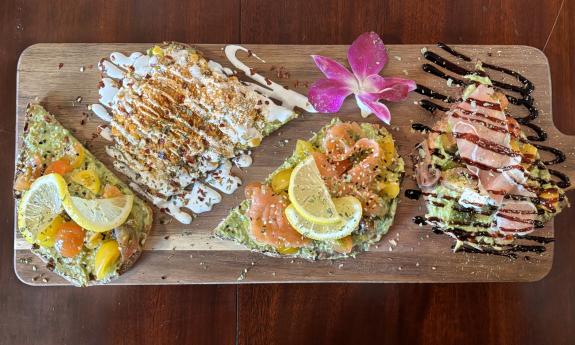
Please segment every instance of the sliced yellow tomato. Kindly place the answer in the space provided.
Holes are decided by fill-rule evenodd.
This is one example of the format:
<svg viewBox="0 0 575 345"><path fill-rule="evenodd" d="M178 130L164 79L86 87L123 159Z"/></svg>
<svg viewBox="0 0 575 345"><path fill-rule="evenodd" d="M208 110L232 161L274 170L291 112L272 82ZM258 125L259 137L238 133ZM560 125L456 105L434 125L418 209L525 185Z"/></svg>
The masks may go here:
<svg viewBox="0 0 575 345"><path fill-rule="evenodd" d="M81 144L77 143L74 146L75 154L75 158L71 161L70 166L71 164L72 169L76 169L80 167L83 163L85 159L85 151Z"/></svg>
<svg viewBox="0 0 575 345"><path fill-rule="evenodd" d="M527 143L522 146L521 150L524 155L527 155L531 157L536 157L538 152L537 148L534 145Z"/></svg>
<svg viewBox="0 0 575 345"><path fill-rule="evenodd" d="M103 243L95 254L94 270L96 274L96 279L101 280L108 276L115 267L117 262L120 257L120 252L117 240L110 240Z"/></svg>
<svg viewBox="0 0 575 345"><path fill-rule="evenodd" d="M386 164L387 165L391 164L395 156L395 147L393 139L390 135L386 135L380 143L381 148L383 149L384 155L384 160Z"/></svg>
<svg viewBox="0 0 575 345"><path fill-rule="evenodd" d="M38 233L36 240L37 244L45 248L49 248L53 247L56 240L56 237L61 227L64 222L63 216L57 215L47 228Z"/></svg>
<svg viewBox="0 0 575 345"><path fill-rule="evenodd" d="M516 140L512 139L510 142L510 146L513 151L517 152L521 152L521 150L519 142Z"/></svg>
<svg viewBox="0 0 575 345"><path fill-rule="evenodd" d="M287 190L289 185L291 173L292 173L293 169L287 169L281 171L273 176L271 183L272 188L275 193L278 194L283 191Z"/></svg>
<svg viewBox="0 0 575 345"><path fill-rule="evenodd" d="M389 198L393 199L394 198L398 195L400 191L400 187L398 182L384 182L383 188L382 190L385 195Z"/></svg>
<svg viewBox="0 0 575 345"><path fill-rule="evenodd" d="M343 254L347 254L351 252L353 248L353 240L351 235L350 235L343 238L336 240L333 241L333 247L336 252Z"/></svg>
<svg viewBox="0 0 575 345"><path fill-rule="evenodd" d="M277 252L283 255L289 255L294 254L298 252L299 248L295 247L279 247L275 250L277 250Z"/></svg>
<svg viewBox="0 0 575 345"><path fill-rule="evenodd" d="M87 169L89 170L85 170L77 172L72 175L72 181L81 185L95 194L99 194L101 184L98 176L96 172L91 169Z"/></svg>
<svg viewBox="0 0 575 345"><path fill-rule="evenodd" d="M316 151L315 147L309 142L304 140L297 140L296 144L295 153L298 157L303 158L309 156L312 152Z"/></svg>
<svg viewBox="0 0 575 345"><path fill-rule="evenodd" d="M163 56L164 54L163 49L157 45L150 49L151 54L155 56Z"/></svg>

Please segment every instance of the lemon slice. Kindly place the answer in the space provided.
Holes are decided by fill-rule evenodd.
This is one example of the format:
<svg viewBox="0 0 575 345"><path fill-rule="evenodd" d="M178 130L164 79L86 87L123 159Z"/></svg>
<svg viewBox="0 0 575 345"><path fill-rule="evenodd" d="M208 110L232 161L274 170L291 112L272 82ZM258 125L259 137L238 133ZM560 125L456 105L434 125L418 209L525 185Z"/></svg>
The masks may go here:
<svg viewBox="0 0 575 345"><path fill-rule="evenodd" d="M119 226L125 222L131 211L133 203L133 195L124 195L118 197L102 199L85 199L73 196L69 196L63 200L63 205L66 212L74 222L85 229L96 232L105 232Z"/></svg>
<svg viewBox="0 0 575 345"><path fill-rule="evenodd" d="M297 212L306 220L318 224L334 224L340 222L341 218L337 211L333 201L322 179L313 157L309 157L297 165L291 174L288 192L289 198L291 203Z"/></svg>
<svg viewBox="0 0 575 345"><path fill-rule="evenodd" d="M53 173L39 178L32 183L29 190L25 192L19 204L18 211L18 227L26 239L31 242L35 242L38 234L49 226L53 221L62 211L62 201L68 194L67 185L65 180L61 175Z"/></svg>
<svg viewBox="0 0 575 345"><path fill-rule="evenodd" d="M316 240L335 240L343 238L351 234L357 228L362 217L362 206L360 201L356 198L352 196L348 196L340 198L334 199L333 202L342 219L334 224L317 224L309 221L300 215L292 203L286 208L285 213L288 221L293 228L304 236Z"/></svg>

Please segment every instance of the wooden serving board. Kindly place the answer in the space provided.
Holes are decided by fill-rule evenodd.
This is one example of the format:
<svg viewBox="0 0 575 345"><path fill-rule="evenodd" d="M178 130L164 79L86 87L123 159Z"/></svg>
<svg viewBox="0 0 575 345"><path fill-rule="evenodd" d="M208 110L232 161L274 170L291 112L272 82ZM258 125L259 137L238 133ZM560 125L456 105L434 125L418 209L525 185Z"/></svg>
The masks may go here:
<svg viewBox="0 0 575 345"><path fill-rule="evenodd" d="M229 196L210 213L200 215L189 225L183 225L155 210L155 222L142 257L133 268L111 284L181 284L273 282L444 282L535 281L544 277L552 266L553 244L549 244L544 254L528 254L528 261L521 255L515 260L499 256L451 252L452 239L433 234L429 226L420 227L412 222L413 216L425 214L424 200L409 200L403 196L403 190L414 186L408 154L423 137L411 130L411 122L433 124L433 118L415 103L424 97L413 92L405 102L388 104L392 114L392 131L400 153L407 163L401 198L394 225L380 243L369 252L344 260L314 262L268 257L252 252L234 243L213 238L212 230L243 197L242 189ZM17 153L27 103L36 98L82 141L88 142L92 152L111 168L110 160L104 151L105 141L100 138L92 139L97 127L103 122L89 112L87 105L97 102L100 74L97 68L98 61L115 51L127 53L146 50L153 44L36 44L23 51L18 65L17 104ZM562 134L553 125L551 106L551 87L548 61L542 52L534 48L522 46L454 46L465 53L487 62L517 70L535 83L534 97L541 114L536 122L550 134L547 144L560 148L567 154L567 161L554 167L575 178L575 140ZM273 80L305 94L308 84L321 77L309 54L321 54L345 62L347 46L339 45L326 46L246 45L267 63L263 63L252 57L243 56L242 60ZM331 120L334 115L318 114L304 114L263 141L253 154L254 162L250 168L237 172L245 183L262 180L290 155L298 138L306 138ZM445 81L422 71L421 45L389 45L390 59L382 74L408 77L419 83L443 92L454 94ZM44 264L29 251L29 244L15 231L15 272L24 283L35 285L65 285L66 281L46 269ZM365 120L360 117L354 101L350 96L337 116L345 120L378 122L373 116ZM221 45L197 45L207 57L227 65ZM553 237L553 221L537 234ZM444 52L430 44L429 49L445 56ZM515 114L525 114L525 109L513 109ZM279 68L290 74L276 72ZM514 82L513 78L507 77L505 81Z"/></svg>

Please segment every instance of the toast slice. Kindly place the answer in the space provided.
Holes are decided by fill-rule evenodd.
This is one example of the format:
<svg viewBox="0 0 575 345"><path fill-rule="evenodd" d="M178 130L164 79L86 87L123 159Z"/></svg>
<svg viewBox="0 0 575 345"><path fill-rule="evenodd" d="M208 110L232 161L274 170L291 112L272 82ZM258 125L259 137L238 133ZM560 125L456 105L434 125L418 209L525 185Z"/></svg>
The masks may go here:
<svg viewBox="0 0 575 345"><path fill-rule="evenodd" d="M109 170L58 122L55 117L38 104L29 104L26 113L26 122L22 139L22 144L16 163L14 194L18 208L24 195L34 180L43 175L58 170L53 163L66 161L70 167L59 171L66 181L70 195L88 199L103 198L121 195L133 195L133 205L125 223L109 231L103 232L85 231L83 243L79 252L72 257L63 256L53 238L47 241L45 236L34 236L27 227L18 224L18 230L32 245L32 252L46 262L48 268L78 286L83 286L106 283L128 270L138 260L152 225L153 216L152 209L142 200L133 193L131 189ZM96 255L103 244L115 239L120 253L119 258L110 264L106 274L97 278L95 263ZM99 183L88 185L76 177L87 173L96 175ZM61 219L65 222L69 221L68 215L62 210Z"/></svg>
<svg viewBox="0 0 575 345"><path fill-rule="evenodd" d="M328 163L332 161L325 148L327 134L337 126L357 126L362 134L352 140L356 142L366 139L375 141L385 153L385 160L375 163L383 168L372 172L373 178L365 190L373 192L374 200L380 204L377 210L366 211L370 207L369 202L361 198L362 193L346 192L348 174L370 154L369 150L355 152L348 159L350 165L345 172L340 171L336 179L340 184L335 182L329 186L331 198L337 198L351 195L361 199L363 212L360 222L350 234L342 238L333 240L315 240L294 232L290 235L292 240L280 245L272 237L261 236L254 225L256 220L250 212L254 199L249 196L250 184L245 188L249 198L235 208L230 213L214 230L217 237L235 241L253 250L269 256L296 257L310 260L352 257L360 252L367 251L371 245L379 241L388 231L393 222L398 200L399 187L404 171L404 162L396 153L392 136L386 129L378 125L364 123L360 125L343 122L336 119L307 141L298 141L295 152L257 188L274 189L272 198L278 201L267 212L276 208L281 204L285 207L289 205L285 186L284 191L277 191L277 181L279 176L284 175L315 152L327 157Z"/></svg>

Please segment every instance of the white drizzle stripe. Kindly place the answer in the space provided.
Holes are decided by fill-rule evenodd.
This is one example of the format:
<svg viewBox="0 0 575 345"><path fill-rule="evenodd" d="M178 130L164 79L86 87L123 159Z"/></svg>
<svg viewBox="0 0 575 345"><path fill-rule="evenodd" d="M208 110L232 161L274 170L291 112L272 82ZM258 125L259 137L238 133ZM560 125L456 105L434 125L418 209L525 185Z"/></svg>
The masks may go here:
<svg viewBox="0 0 575 345"><path fill-rule="evenodd" d="M222 113L216 109L208 93L194 96L193 89L198 87L216 90L222 88L242 96L254 105L266 122L278 122L283 124L296 116L292 109L296 106L311 112L315 112L306 97L272 82L269 88L250 83L240 83L235 79L227 79L235 72L214 61L208 61L203 65L204 71L196 64L190 64L188 57L191 52L186 49L169 51L177 67L171 68L155 56L150 57L136 51L128 56L118 52L112 53L109 58L100 60L99 67L104 76L99 91L101 104L92 105L92 110L105 121L110 122L110 126L103 135L116 143L105 150L114 160L114 167L132 180L131 186L157 206L184 224L190 223L194 216L180 209L187 208L196 214L210 211L214 204L221 202L221 196L215 189L227 194L233 193L241 184L241 180L231 174L232 160L239 168L251 165L252 159L246 152L232 147L239 144L246 148L256 145L263 137L264 126L260 121L237 122L242 119L249 119L242 114L250 108L229 107ZM150 139L154 143L164 140L168 141L172 135L187 136L191 130L196 137L209 143L208 148L198 152L194 167L196 173L187 172L187 166L174 170L169 162L154 166L148 160L144 166L138 157L140 151L146 148ZM228 142L222 141L199 128L188 126L187 117L199 116L221 131ZM167 116L166 120L178 123L173 134L148 127L160 116ZM183 103L173 98L170 89L174 78L187 82L190 89L178 89L185 93ZM167 108L156 101L156 96L167 100L172 108ZM155 88L144 77L154 79L165 88ZM239 63L249 71L248 67L235 58L235 52L231 64ZM174 145L170 145L167 152L177 156ZM135 126L128 131L124 126L130 123ZM204 183L197 180L198 175L205 177ZM110 116L106 106L113 111L114 117ZM278 100L282 105L275 104L270 98ZM256 81L267 83L262 76ZM111 129L115 130L118 136L114 136ZM142 100L151 93L155 95ZM204 72L206 67L212 74Z"/></svg>
<svg viewBox="0 0 575 345"><path fill-rule="evenodd" d="M245 75L254 80L262 85L266 86L273 91L273 97L281 101L283 106L287 108L291 108L298 107L312 113L317 112L309 102L306 97L292 90L289 90L257 73L251 73L250 68L238 59L236 55L237 51L249 52L247 48L237 45L227 45L224 50L226 56L232 65L245 73Z"/></svg>

